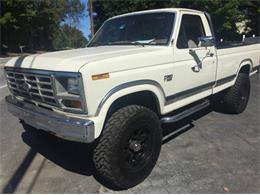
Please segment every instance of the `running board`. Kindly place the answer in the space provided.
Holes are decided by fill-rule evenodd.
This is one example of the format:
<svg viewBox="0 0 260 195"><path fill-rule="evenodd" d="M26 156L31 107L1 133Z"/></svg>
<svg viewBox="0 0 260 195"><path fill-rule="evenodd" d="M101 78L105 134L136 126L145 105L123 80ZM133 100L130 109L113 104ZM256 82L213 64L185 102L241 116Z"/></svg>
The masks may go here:
<svg viewBox="0 0 260 195"><path fill-rule="evenodd" d="M208 100L206 100L201 103L194 106L183 111L182 112L177 114L173 116L168 116L161 118L161 122L164 123L171 123L176 122L189 116L209 106L210 105L210 101Z"/></svg>

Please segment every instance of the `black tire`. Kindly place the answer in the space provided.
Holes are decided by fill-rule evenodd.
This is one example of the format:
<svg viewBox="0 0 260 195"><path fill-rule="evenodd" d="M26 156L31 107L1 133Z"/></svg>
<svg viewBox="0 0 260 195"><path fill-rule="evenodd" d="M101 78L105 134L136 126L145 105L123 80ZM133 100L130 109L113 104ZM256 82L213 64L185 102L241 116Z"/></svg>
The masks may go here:
<svg viewBox="0 0 260 195"><path fill-rule="evenodd" d="M156 163L161 149L162 133L160 121L155 113L151 110L141 106L131 105L120 109L113 114L108 120L102 133L99 141L94 151L94 164L98 173L110 186L110 187L122 190L130 188L140 183L149 175Z"/></svg>
<svg viewBox="0 0 260 195"><path fill-rule="evenodd" d="M239 73L236 80L235 85L230 88L224 96L223 101L223 106L224 110L228 113L234 114L238 114L241 113L246 109L250 95L250 79L248 74L244 73Z"/></svg>

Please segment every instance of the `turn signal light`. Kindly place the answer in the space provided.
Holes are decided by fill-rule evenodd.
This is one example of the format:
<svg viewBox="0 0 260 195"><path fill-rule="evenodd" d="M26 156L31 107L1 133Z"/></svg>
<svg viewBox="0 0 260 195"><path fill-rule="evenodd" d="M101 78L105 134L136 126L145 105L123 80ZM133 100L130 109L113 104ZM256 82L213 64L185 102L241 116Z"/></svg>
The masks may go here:
<svg viewBox="0 0 260 195"><path fill-rule="evenodd" d="M80 101L78 100L63 100L62 103L67 107L71 108L75 108L82 109L82 106Z"/></svg>
<svg viewBox="0 0 260 195"><path fill-rule="evenodd" d="M109 73L102 73L104 74L92 75L92 80L98 80L105 79L109 78Z"/></svg>
<svg viewBox="0 0 260 195"><path fill-rule="evenodd" d="M81 103L80 101L76 100L71 100L70 103L71 107L76 108L82 108Z"/></svg>

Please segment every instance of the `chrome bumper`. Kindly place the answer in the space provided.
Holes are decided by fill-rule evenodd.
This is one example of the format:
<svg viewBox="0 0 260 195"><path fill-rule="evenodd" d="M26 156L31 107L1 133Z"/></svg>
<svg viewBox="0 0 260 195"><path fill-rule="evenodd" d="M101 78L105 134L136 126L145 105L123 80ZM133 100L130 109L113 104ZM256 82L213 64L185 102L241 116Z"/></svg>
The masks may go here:
<svg viewBox="0 0 260 195"><path fill-rule="evenodd" d="M53 111L39 107L23 101L20 101L10 95L5 98L7 103L9 112L15 116L22 120L26 123L38 129L44 130L58 137L68 140L87 143L94 141L94 124L92 120L82 119L74 117L70 117L60 114L56 113Z"/></svg>

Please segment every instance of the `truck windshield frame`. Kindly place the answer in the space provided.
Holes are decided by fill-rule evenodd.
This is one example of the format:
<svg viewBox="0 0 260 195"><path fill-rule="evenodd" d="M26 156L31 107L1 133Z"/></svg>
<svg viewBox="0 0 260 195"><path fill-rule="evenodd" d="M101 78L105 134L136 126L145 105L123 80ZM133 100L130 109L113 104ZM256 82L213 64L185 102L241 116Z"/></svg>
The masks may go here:
<svg viewBox="0 0 260 195"><path fill-rule="evenodd" d="M123 45L141 45L164 46L168 46L170 42L174 28L175 16L175 12L156 12L152 13L148 13L136 14L125 16L113 18L106 21L98 31L88 45L88 47L106 46Z"/></svg>

